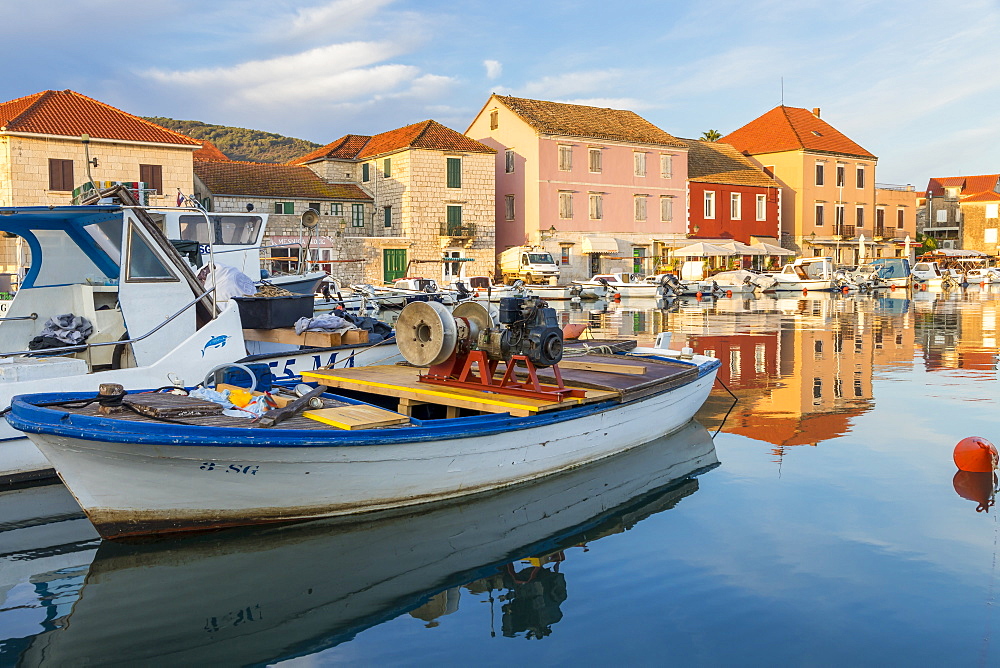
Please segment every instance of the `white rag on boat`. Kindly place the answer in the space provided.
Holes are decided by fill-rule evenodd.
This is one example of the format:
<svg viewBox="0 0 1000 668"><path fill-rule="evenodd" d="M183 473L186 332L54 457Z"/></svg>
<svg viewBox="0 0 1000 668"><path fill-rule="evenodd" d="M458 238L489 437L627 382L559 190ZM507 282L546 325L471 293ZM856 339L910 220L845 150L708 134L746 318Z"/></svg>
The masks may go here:
<svg viewBox="0 0 1000 668"><path fill-rule="evenodd" d="M198 277L202 282L207 290L215 287L216 299L222 301L237 297L249 296L256 294L257 288L252 279L234 267L216 263L213 270L213 264L206 264L198 273Z"/></svg>
<svg viewBox="0 0 1000 668"><path fill-rule="evenodd" d="M344 318L331 313L319 315L315 317L303 317L296 321L295 326L296 334L300 335L306 331L341 332L357 328Z"/></svg>
<svg viewBox="0 0 1000 668"><path fill-rule="evenodd" d="M264 396L260 395L256 396L243 408L235 406L229 399L231 391L227 389L219 391L203 387L196 387L189 392L188 396L216 403L222 406L224 416L254 418L259 417L269 410Z"/></svg>

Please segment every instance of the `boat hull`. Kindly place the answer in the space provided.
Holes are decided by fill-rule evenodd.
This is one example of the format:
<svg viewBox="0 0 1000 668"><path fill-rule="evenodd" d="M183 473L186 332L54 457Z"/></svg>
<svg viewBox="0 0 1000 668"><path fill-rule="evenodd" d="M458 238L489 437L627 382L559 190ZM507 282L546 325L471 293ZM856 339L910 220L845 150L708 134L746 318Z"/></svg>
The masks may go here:
<svg viewBox="0 0 1000 668"><path fill-rule="evenodd" d="M199 442L176 435L176 430L162 430L163 437L108 436L105 429L61 430L57 426L39 434L26 418L18 422L49 460L104 538L325 517L349 516L442 501L500 489L572 469L628 450L682 428L705 401L714 381L719 362L713 360L694 381L668 391L623 404L581 407L563 412L499 422L485 436L480 428L461 429L461 421L450 420L449 431L417 441L396 429L395 439L384 430L355 431L341 446L299 440L302 444L235 445ZM317 440L316 432L299 432Z"/></svg>

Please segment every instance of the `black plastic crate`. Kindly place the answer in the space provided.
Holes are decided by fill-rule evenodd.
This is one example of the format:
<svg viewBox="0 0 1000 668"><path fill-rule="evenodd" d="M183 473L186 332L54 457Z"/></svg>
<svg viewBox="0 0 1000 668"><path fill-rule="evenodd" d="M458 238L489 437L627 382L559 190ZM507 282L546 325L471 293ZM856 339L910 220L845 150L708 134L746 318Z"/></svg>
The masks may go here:
<svg viewBox="0 0 1000 668"><path fill-rule="evenodd" d="M315 297L311 294L268 297L234 297L238 304L243 327L247 329L270 329L293 326L297 320L303 317L312 317Z"/></svg>

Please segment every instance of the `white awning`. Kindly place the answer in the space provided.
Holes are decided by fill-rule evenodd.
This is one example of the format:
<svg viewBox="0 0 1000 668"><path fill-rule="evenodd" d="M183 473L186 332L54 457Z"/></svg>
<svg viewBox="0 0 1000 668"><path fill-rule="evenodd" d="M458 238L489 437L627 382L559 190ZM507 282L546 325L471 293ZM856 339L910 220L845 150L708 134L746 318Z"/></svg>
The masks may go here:
<svg viewBox="0 0 1000 668"><path fill-rule="evenodd" d="M592 253L618 253L618 247L617 240L613 238L600 236L589 236L583 238L582 243L581 250L583 254Z"/></svg>

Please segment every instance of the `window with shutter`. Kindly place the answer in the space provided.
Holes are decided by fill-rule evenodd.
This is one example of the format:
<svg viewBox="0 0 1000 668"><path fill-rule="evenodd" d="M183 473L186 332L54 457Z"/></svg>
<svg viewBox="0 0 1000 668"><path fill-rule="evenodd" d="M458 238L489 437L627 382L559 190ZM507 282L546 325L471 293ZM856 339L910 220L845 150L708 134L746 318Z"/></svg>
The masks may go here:
<svg viewBox="0 0 1000 668"><path fill-rule="evenodd" d="M139 164L139 181L146 183L146 188L152 190L158 194L163 194L162 175L162 165L145 165Z"/></svg>
<svg viewBox="0 0 1000 668"><path fill-rule="evenodd" d="M904 228L904 209L897 209L897 228L900 229Z"/></svg>
<svg viewBox="0 0 1000 668"><path fill-rule="evenodd" d="M589 156L589 171L592 173L602 173L602 150L599 148L592 148L588 150Z"/></svg>
<svg viewBox="0 0 1000 668"><path fill-rule="evenodd" d="M362 166L362 181L367 183L370 179L370 164L365 162Z"/></svg>
<svg viewBox="0 0 1000 668"><path fill-rule="evenodd" d="M558 148L558 169L561 171L572 171L572 146L560 145Z"/></svg>
<svg viewBox="0 0 1000 668"><path fill-rule="evenodd" d="M514 153L512 149L507 149L505 152L505 173L514 173Z"/></svg>
<svg viewBox="0 0 1000 668"><path fill-rule="evenodd" d="M352 204L352 227L364 227L364 204Z"/></svg>
<svg viewBox="0 0 1000 668"><path fill-rule="evenodd" d="M490 127L492 131L498 128L498 110L493 110L490 114Z"/></svg>
<svg viewBox="0 0 1000 668"><path fill-rule="evenodd" d="M820 186L824 185L824 165L821 163L816 163L815 168L815 185Z"/></svg>
<svg viewBox="0 0 1000 668"><path fill-rule="evenodd" d="M661 154L660 158L661 166L661 177L667 179L672 178L672 154Z"/></svg>
<svg viewBox="0 0 1000 668"><path fill-rule="evenodd" d="M274 214L294 214L294 202L275 202L274 209Z"/></svg>
<svg viewBox="0 0 1000 668"><path fill-rule="evenodd" d="M856 226L859 230L863 228L865 223L864 218L864 208L859 205L856 209Z"/></svg>
<svg viewBox="0 0 1000 668"><path fill-rule="evenodd" d="M817 203L815 206L815 226L820 227L824 226L824 217L825 209L823 204Z"/></svg>
<svg viewBox="0 0 1000 668"><path fill-rule="evenodd" d="M448 234L452 236L459 236L461 232L462 220L462 206L458 205L448 205L446 209L446 217Z"/></svg>
<svg viewBox="0 0 1000 668"><path fill-rule="evenodd" d="M636 195L634 198L634 212L635 220L639 222L645 221L647 218L647 200L645 195Z"/></svg>
<svg viewBox="0 0 1000 668"><path fill-rule="evenodd" d="M53 159L49 159L49 189L55 191L72 191L74 188L73 165L73 160Z"/></svg>
<svg viewBox="0 0 1000 668"><path fill-rule="evenodd" d="M856 187L860 189L865 188L865 170L864 166L859 165L856 170Z"/></svg>
<svg viewBox="0 0 1000 668"><path fill-rule="evenodd" d="M662 222L668 222L672 221L673 198L664 196L660 200L660 216Z"/></svg>
<svg viewBox="0 0 1000 668"><path fill-rule="evenodd" d="M512 221L515 219L515 196L512 194L506 194L505 197L505 220Z"/></svg>
<svg viewBox="0 0 1000 668"><path fill-rule="evenodd" d="M573 218L573 194L570 192L559 192L559 217L562 219L569 219Z"/></svg>
<svg viewBox="0 0 1000 668"><path fill-rule="evenodd" d="M845 184L845 176L846 166L842 164L838 164L836 167L836 187L843 187Z"/></svg>
<svg viewBox="0 0 1000 668"><path fill-rule="evenodd" d="M762 221L766 220L766 196L762 194L758 194L756 197L756 221Z"/></svg>
<svg viewBox="0 0 1000 668"><path fill-rule="evenodd" d="M590 204L590 219L595 220L599 220L603 218L603 198L602 194L598 194L590 194L589 198Z"/></svg>
<svg viewBox="0 0 1000 668"><path fill-rule="evenodd" d="M634 155L634 172L635 176L643 177L646 176L646 153L636 152Z"/></svg>
<svg viewBox="0 0 1000 668"><path fill-rule="evenodd" d="M461 158L447 158L447 187L452 188L462 188L462 163Z"/></svg>
<svg viewBox="0 0 1000 668"><path fill-rule="evenodd" d="M391 158L385 158L383 162L383 178L387 178L391 176Z"/></svg>

